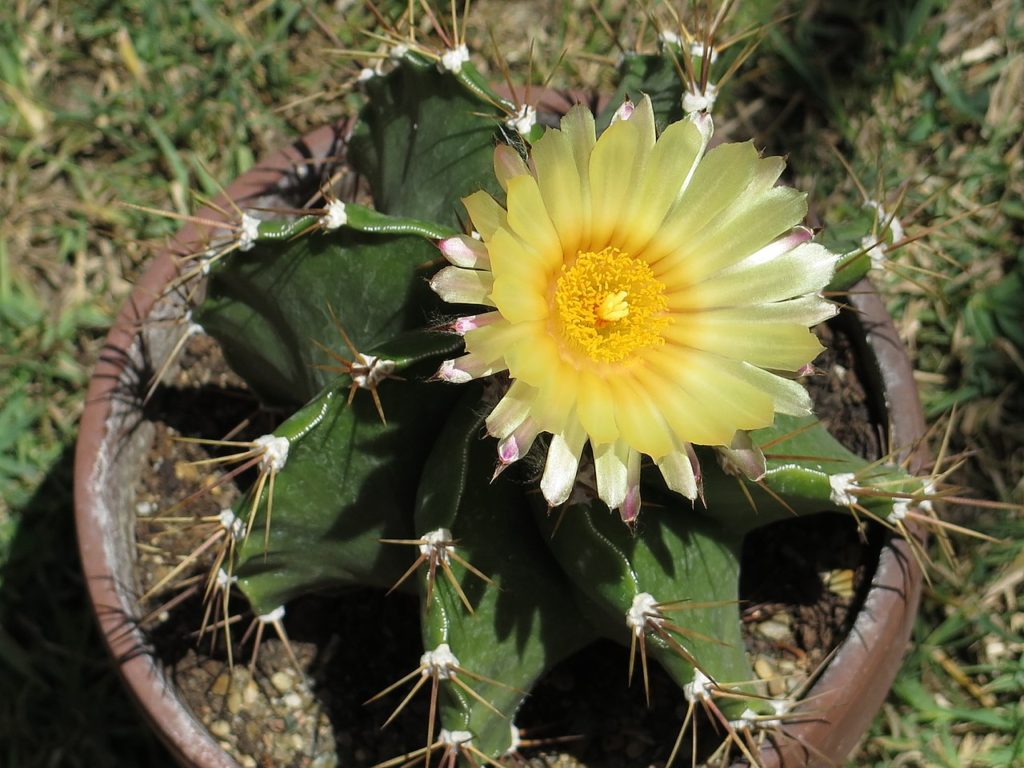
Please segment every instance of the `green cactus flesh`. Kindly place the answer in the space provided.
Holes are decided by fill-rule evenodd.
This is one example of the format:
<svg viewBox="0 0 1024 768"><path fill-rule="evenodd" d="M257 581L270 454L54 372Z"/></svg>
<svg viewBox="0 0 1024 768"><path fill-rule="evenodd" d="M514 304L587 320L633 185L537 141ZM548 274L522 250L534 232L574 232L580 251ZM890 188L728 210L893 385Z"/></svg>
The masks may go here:
<svg viewBox="0 0 1024 768"><path fill-rule="evenodd" d="M462 230L460 198L483 187L500 198L491 160L511 107L489 92L468 64L459 75L443 72L421 56L411 53L389 73L367 83L368 102L350 145L350 162L370 183L374 208L349 205L345 224L329 231L316 215L262 224L250 249L223 249L211 266L206 297L193 316L221 343L230 364L266 403L295 411L274 433L288 441L288 459L273 469L272 492L239 503L237 516L255 518L229 564L255 615L266 615L300 594L359 585L389 589L402 580L421 594L424 654L445 646L458 665L439 675L438 727L472 734L474 748L494 760L512 747L512 718L534 684L552 665L597 638L610 638L662 667L683 690L703 680L737 696L718 702L725 717L738 718L745 709L764 711L741 637L738 600L739 551L744 534L773 520L848 507L843 488L872 487L909 495L921 492L921 484L893 465L872 465L844 448L814 418L779 417L773 427L752 433L748 453L763 462L763 476L756 482L723 471L712 455L702 455L704 503L690 503L643 470L644 499L654 502L631 530L581 485L564 508L549 512L516 470L494 478L494 441L482 440L485 386L462 389L427 380L441 360L459 353L460 337L432 331L442 307L424 280L440 265L434 240ZM675 64L664 56L632 56L623 63L619 95L650 93L659 122L678 118L681 89ZM857 502L883 520L893 509L892 498L882 494ZM368 382L364 365L387 360L387 374ZM369 395L381 401L385 423ZM419 553L425 562L409 572Z"/></svg>

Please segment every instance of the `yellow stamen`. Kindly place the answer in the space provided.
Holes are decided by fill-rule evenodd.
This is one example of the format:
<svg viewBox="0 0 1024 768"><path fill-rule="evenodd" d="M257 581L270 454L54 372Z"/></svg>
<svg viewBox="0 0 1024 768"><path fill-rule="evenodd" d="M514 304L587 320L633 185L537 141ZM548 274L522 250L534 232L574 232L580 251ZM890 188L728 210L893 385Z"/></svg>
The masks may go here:
<svg viewBox="0 0 1024 768"><path fill-rule="evenodd" d="M572 266L563 266L555 288L554 303L562 337L569 349L594 362L619 362L637 350L664 343L662 332L669 322L664 284L657 280L646 262L634 258L614 247L608 247L598 252L580 252Z"/></svg>

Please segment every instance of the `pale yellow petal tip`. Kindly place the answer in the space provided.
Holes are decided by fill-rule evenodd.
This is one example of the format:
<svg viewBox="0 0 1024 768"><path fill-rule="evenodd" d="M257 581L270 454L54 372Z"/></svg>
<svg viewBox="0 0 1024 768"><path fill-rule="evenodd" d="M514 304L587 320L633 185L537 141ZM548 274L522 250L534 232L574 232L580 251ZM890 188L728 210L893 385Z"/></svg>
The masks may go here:
<svg viewBox="0 0 1024 768"><path fill-rule="evenodd" d="M549 447L544 471L541 480L541 490L544 497L550 507L556 507L566 502L570 495L577 475L582 445L577 449L562 434L553 436Z"/></svg>
<svg viewBox="0 0 1024 768"><path fill-rule="evenodd" d="M656 463L669 489L683 496L692 502L696 500L700 492L700 466L692 447L688 445L670 453Z"/></svg>
<svg viewBox="0 0 1024 768"><path fill-rule="evenodd" d="M454 266L448 266L436 273L430 281L430 287L447 303L466 304L493 305L489 295L493 289L493 277L490 272L466 269Z"/></svg>

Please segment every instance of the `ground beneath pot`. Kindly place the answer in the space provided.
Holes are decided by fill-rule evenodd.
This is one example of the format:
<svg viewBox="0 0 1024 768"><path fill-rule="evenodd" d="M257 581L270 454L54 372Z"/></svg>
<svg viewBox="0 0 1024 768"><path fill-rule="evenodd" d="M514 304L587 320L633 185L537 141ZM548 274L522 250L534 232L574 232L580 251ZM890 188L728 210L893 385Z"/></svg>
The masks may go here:
<svg viewBox="0 0 1024 768"><path fill-rule="evenodd" d="M272 430L275 417L259 411L243 384L226 369L214 341L200 334L189 339L176 380L158 389L145 414L156 426L145 472L135 490L139 552L137 579L144 592L167 577L191 551L206 548L141 605L156 654L168 668L184 700L226 750L245 767L324 768L331 766L372 766L425 745L426 696L417 696L384 731L380 727L403 696L398 692L365 707L364 701L416 668L420 654L418 608L411 598L360 590L338 596L305 598L290 605L284 621L291 653L268 625L256 659L252 661L253 633L245 634L251 620L238 597L229 606L233 666L229 664L223 630L196 637L204 621L205 574L227 538L218 518L251 479L243 473L180 506L174 506L227 474L227 465L194 463L238 450L182 441L181 437L224 437L241 442ZM779 698L805 684L848 630L872 574L881 538L877 531L861 532L848 516L832 515L773 524L749 536L745 546L741 577L743 635L756 672L771 695ZM563 663L542 680L516 719L523 731L522 761L531 766L632 768L664 764L686 713L677 687L652 666L651 709L646 708L641 684L626 689L627 650L602 641ZM851 449L871 458L881 456L881 434L855 372L857 357L845 335L826 328L828 352L816 362L821 372L808 382L819 411L836 413L830 428ZM703 744L715 741L710 728Z"/></svg>

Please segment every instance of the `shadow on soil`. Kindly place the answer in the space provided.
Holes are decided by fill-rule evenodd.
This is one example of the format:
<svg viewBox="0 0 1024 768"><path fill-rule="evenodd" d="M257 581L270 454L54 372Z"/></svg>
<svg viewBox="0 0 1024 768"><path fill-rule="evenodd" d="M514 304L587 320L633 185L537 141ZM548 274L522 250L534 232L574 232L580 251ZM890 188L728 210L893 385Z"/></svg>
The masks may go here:
<svg viewBox="0 0 1024 768"><path fill-rule="evenodd" d="M73 448L68 447L56 461L29 503L15 514L21 519L6 562L0 570L0 764L13 768L58 767L163 768L175 764L146 726L121 684L97 631L80 571L73 521L72 480Z"/></svg>

